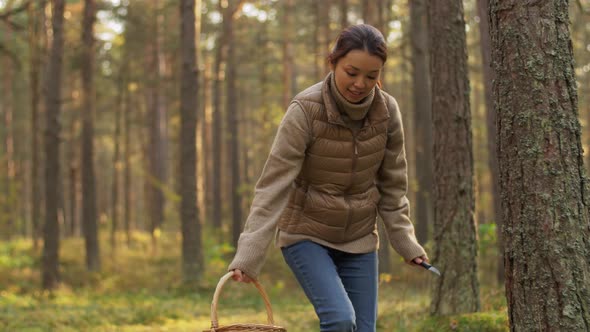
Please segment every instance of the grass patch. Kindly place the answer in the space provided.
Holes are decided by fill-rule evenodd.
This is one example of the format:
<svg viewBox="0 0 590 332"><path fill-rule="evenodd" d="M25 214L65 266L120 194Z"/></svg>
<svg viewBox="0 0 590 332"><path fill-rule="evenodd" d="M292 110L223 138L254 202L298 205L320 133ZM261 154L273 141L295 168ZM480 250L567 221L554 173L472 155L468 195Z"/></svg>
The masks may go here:
<svg viewBox="0 0 590 332"><path fill-rule="evenodd" d="M232 249L229 245L216 243L215 236L204 236L205 257L207 269L198 285L183 285L181 281L180 250L180 234L163 232L159 238L157 248L152 248L150 235L134 232L131 246L127 247L121 233L116 251L108 247L108 236L106 232L100 236L103 244L101 273L86 272L84 261L84 244L81 238L70 238L62 240L60 255L60 271L62 280L60 288L50 293L40 291L40 252L33 251L31 240L17 239L0 243L0 331L202 331L210 327L210 303L213 291L219 279L225 272ZM493 285L484 285L480 291L484 313L434 318L429 317L429 289L430 275L410 267L398 260L394 264L392 275L382 275L379 293L378 331L506 331L506 307L502 289ZM276 323L287 327L289 332L318 331L318 322L312 307L281 257L280 250L271 250L260 281L270 296ZM264 303L253 286L229 282L225 287L218 306L220 324L255 322L264 323L266 319Z"/></svg>
<svg viewBox="0 0 590 332"><path fill-rule="evenodd" d="M492 312L484 312L451 316L441 317L431 317L423 321L417 328L418 331L429 332L502 332L509 331L508 319L506 311L494 311Z"/></svg>

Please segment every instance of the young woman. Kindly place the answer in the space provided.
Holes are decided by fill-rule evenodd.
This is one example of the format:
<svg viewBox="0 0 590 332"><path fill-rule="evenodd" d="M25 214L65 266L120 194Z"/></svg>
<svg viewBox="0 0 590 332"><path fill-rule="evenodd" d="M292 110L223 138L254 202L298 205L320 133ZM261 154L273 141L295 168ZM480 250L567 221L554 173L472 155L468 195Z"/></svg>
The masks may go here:
<svg viewBox="0 0 590 332"><path fill-rule="evenodd" d="M410 265L428 261L425 251L417 242L409 215L409 204L406 197L407 173L401 115L395 99L380 89L379 77L387 58L386 44L381 33L371 25L353 25L341 32L328 59L331 71L324 80L300 92L292 101L279 127L269 156L255 190L255 195L244 230L240 237L236 254L229 267L234 273L233 280L246 282L257 276L262 266L269 245L273 238L316 311L319 319L321 331L375 331L377 310L377 289L378 283L377 250L379 242L376 226L377 213L382 217L392 246Z"/></svg>

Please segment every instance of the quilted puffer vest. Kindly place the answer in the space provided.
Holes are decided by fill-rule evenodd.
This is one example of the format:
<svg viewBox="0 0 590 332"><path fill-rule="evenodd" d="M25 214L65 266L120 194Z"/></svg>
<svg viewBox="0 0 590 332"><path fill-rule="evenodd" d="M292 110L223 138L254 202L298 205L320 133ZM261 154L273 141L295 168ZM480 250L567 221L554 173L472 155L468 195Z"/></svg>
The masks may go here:
<svg viewBox="0 0 590 332"><path fill-rule="evenodd" d="M389 120L388 104L393 105L393 98L377 88L373 102L364 120L364 124L356 133L345 124L338 110L326 80L307 89L296 96L292 102L299 104L306 115L311 133L311 142L307 148L302 170L294 182L288 204L280 218L279 229L290 233L311 235L333 243L340 243L352 241L373 232L376 226L377 206L380 199L380 195L375 183L377 173L385 153Z"/></svg>

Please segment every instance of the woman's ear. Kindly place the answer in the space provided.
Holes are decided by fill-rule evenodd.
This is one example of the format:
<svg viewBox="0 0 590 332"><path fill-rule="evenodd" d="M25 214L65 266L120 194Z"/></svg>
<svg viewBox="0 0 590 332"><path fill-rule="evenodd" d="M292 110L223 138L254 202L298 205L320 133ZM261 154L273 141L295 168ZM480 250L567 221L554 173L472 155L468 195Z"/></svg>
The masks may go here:
<svg viewBox="0 0 590 332"><path fill-rule="evenodd" d="M335 65L330 61L328 62L330 70L333 71L335 70Z"/></svg>

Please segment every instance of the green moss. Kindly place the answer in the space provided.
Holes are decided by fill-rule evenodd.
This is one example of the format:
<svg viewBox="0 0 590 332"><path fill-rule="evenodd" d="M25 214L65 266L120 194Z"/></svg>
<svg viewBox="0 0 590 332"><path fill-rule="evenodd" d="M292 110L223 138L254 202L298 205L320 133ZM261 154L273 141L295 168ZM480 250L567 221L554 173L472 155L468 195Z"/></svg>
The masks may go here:
<svg viewBox="0 0 590 332"><path fill-rule="evenodd" d="M500 332L509 331L508 318L506 312L502 311L493 311L489 312L485 312L448 316L443 316L431 317L422 322L415 331L428 332Z"/></svg>

